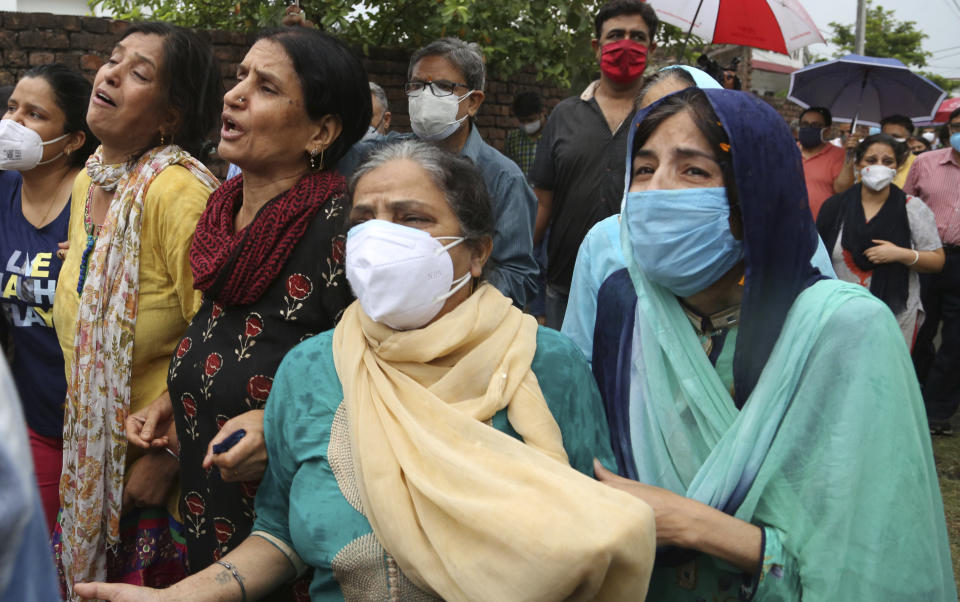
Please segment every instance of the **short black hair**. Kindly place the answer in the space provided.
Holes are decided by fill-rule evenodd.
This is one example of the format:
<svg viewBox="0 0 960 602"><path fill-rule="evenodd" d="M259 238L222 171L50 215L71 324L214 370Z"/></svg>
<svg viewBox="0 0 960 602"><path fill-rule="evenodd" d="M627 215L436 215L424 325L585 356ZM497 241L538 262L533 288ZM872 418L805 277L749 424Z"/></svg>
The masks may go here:
<svg viewBox="0 0 960 602"><path fill-rule="evenodd" d="M631 15L638 14L642 17L648 28L651 42L655 39L659 21L655 11L648 3L642 0L609 0L599 10L594 20L596 40L600 38L603 24L610 19L622 15Z"/></svg>
<svg viewBox="0 0 960 602"><path fill-rule="evenodd" d="M133 34L156 35L163 39L163 60L160 70L160 81L164 84L167 94L167 105L177 113L176 129L168 133L170 142L179 146L201 161L212 147L210 140L221 118L223 89L219 66L209 42L192 31L163 22L141 22L131 24L125 31L121 40Z"/></svg>
<svg viewBox="0 0 960 602"><path fill-rule="evenodd" d="M538 114L543 110L543 102L540 94L533 91L526 91L518 93L514 96L513 107L512 105L514 115L518 117L526 117Z"/></svg>
<svg viewBox="0 0 960 602"><path fill-rule="evenodd" d="M921 136L911 136L907 142L915 141L919 142L925 146L925 150L931 150L931 143L927 140Z"/></svg>
<svg viewBox="0 0 960 602"><path fill-rule="evenodd" d="M804 115L809 112L815 112L819 114L824 118L825 124L828 127L832 125L832 115L829 109L822 107L808 107L801 112L798 118L801 122Z"/></svg>
<svg viewBox="0 0 960 602"><path fill-rule="evenodd" d="M869 147L875 144L880 144L887 145L892 151L897 162L897 166L902 165L909 151L904 144L898 143L894 137L888 134L878 133L866 137L859 143L854 152L854 157L855 163L860 163Z"/></svg>
<svg viewBox="0 0 960 602"><path fill-rule="evenodd" d="M907 130L908 134L912 134L914 130L914 124L910 118L901 114L896 114L881 118L880 124L881 130L886 124L899 125Z"/></svg>
<svg viewBox="0 0 960 602"><path fill-rule="evenodd" d="M371 94L367 73L361 61L341 42L328 34L312 28L293 26L268 29L259 33L256 41L269 40L278 43L290 58L301 85L305 110L310 119L316 121L327 115L333 115L339 118L342 128L340 135L324 152L324 165L335 165L358 140L367 132L372 116Z"/></svg>
<svg viewBox="0 0 960 602"><path fill-rule="evenodd" d="M83 75L60 63L51 63L33 67L23 74L23 78L42 78L52 89L57 107L65 114L64 133L70 134L81 131L85 134L85 143L70 155L68 163L71 167L81 167L100 143L89 129L86 119L86 114L93 86Z"/></svg>

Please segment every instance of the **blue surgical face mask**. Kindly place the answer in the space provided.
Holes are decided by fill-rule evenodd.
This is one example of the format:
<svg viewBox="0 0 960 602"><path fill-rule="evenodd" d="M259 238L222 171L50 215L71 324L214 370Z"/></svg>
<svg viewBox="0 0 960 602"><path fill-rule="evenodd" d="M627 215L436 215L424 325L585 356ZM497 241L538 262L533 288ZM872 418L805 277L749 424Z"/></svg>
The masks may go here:
<svg viewBox="0 0 960 602"><path fill-rule="evenodd" d="M729 224L729 205L725 188L718 187L630 192L626 194L626 217L633 259L649 280L667 288L677 296L686 297L702 291L715 282L743 258L743 243L732 236Z"/></svg>
<svg viewBox="0 0 960 602"><path fill-rule="evenodd" d="M951 134L950 139L950 144L953 149L959 153L960 153L960 132Z"/></svg>

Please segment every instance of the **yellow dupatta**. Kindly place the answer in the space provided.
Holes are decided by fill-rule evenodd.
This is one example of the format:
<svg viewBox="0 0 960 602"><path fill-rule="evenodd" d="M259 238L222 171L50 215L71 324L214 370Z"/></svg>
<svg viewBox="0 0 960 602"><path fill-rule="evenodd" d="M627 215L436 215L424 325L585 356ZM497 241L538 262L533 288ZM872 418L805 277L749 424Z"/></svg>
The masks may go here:
<svg viewBox="0 0 960 602"><path fill-rule="evenodd" d="M641 500L603 485L569 467L558 426L548 408L531 367L536 348L536 322L490 285L484 285L454 310L423 329L397 332L366 317L357 301L347 309L333 336L333 352L347 407L352 453L364 512L380 542L412 581L447 600L643 600L654 560L655 530L652 510ZM502 408L523 442L483 424Z"/></svg>
<svg viewBox="0 0 960 602"><path fill-rule="evenodd" d="M127 443L124 427L130 404L133 348L139 300L140 237L144 203L151 183L167 166L180 165L187 169L211 191L217 187L217 180L204 165L178 146L168 145L145 152L118 183L90 261L78 308L71 376L65 407L63 466L60 482L62 541L62 564L71 600L79 598L72 592L73 582L107 580L106 550L117 546L120 540L119 529ZM103 152L100 146L92 159L99 162Z"/></svg>

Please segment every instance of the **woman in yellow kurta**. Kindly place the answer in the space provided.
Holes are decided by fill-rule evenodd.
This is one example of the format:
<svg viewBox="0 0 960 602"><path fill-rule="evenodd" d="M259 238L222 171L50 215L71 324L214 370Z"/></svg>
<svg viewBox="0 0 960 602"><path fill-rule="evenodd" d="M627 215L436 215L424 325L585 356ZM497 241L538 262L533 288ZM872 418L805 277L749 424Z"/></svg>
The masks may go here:
<svg viewBox="0 0 960 602"><path fill-rule="evenodd" d="M198 303L189 263L189 250L195 226L217 181L191 154L198 154L216 122L219 109L219 73L211 49L190 32L157 22L131 25L96 75L87 120L102 143L74 184L69 243L56 290L54 322L63 349L68 386L64 432L64 468L60 486L61 512L54 538L59 567L70 599L73 582L95 578L163 587L185 575L182 545L177 546L179 524L164 509L176 481L178 462L161 448L128 456L123 424L127 415L166 394L166 373L170 358Z"/></svg>

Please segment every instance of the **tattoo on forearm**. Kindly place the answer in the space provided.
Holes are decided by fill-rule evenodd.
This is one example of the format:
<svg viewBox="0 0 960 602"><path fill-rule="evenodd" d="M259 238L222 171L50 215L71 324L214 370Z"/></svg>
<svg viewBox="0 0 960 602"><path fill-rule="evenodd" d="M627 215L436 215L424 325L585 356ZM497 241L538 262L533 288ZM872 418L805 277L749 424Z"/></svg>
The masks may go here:
<svg viewBox="0 0 960 602"><path fill-rule="evenodd" d="M224 585L234 580L232 574L228 571L222 571L216 575L215 579L218 584Z"/></svg>

